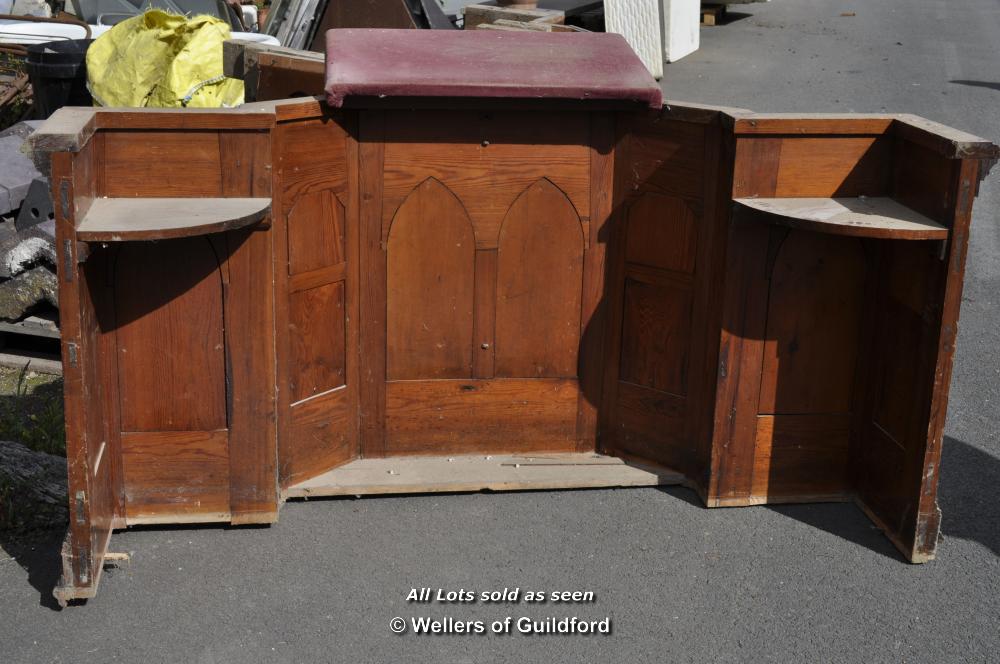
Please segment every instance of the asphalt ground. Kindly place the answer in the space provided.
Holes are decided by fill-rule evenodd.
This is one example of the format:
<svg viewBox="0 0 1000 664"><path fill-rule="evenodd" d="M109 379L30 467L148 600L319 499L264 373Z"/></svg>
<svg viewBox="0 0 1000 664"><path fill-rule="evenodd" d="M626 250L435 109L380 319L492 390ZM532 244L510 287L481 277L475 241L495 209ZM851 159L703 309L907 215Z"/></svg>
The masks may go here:
<svg viewBox="0 0 1000 664"><path fill-rule="evenodd" d="M58 539L46 538L0 553L0 662L770 662L1000 662L1000 353L1000 198L996 173L983 184L975 211L940 481L943 536L937 560L923 566L908 565L856 507L845 504L707 510L684 488L393 497L296 502L283 507L280 523L268 528L145 528L114 535L112 550L134 552L130 566L104 576L98 597L83 606L57 612L49 595L57 573ZM865 2L777 0L732 8L730 24L702 29L702 50L667 68L663 85L668 98L784 112L911 112L996 140L1000 138L1000 4L995 0L885 0ZM490 622L507 616L612 618L611 635L436 635L393 634L388 626L393 617L431 616ZM475 590L593 590L595 601L582 604L472 604L406 603L411 588Z"/></svg>

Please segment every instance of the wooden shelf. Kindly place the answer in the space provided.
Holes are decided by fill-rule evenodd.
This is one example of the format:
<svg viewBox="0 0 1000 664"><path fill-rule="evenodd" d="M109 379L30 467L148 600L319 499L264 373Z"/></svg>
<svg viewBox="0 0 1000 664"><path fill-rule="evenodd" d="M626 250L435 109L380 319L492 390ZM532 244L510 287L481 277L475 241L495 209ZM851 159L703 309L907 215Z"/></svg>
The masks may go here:
<svg viewBox="0 0 1000 664"><path fill-rule="evenodd" d="M735 205L768 216L768 221L796 228L831 234L869 238L907 240L947 240L949 233L948 228L889 198L881 197L865 198L739 198L734 200Z"/></svg>
<svg viewBox="0 0 1000 664"><path fill-rule="evenodd" d="M82 241L99 241L106 242L158 240L204 235L238 229L258 223L270 214L271 198L101 198L94 200L77 228L77 238Z"/></svg>
<svg viewBox="0 0 1000 664"><path fill-rule="evenodd" d="M673 471L593 453L541 453L533 455L482 455L410 457L359 459L288 488L285 493L286 498L296 497L440 492L514 491L523 490L653 486L684 483L684 476Z"/></svg>

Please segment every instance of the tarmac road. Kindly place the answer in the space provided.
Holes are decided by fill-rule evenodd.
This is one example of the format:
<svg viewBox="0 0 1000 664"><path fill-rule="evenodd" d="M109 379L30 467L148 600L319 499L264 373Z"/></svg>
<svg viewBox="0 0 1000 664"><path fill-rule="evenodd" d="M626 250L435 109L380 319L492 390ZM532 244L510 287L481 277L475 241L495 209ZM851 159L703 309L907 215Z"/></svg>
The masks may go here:
<svg viewBox="0 0 1000 664"><path fill-rule="evenodd" d="M280 523L268 529L150 529L114 535L112 550L135 552L131 567L105 576L97 599L61 613L50 608L58 542L45 542L13 559L0 551L0 662L663 662L827 661L832 662L1000 662L1000 390L1000 177L996 172L982 186L974 221L940 485L944 538L936 561L920 566L909 565L851 504L705 510L686 489L643 489L544 493L453 495L301 502L284 506ZM994 140L1000 139L1000 4L995 0L885 0L866 2L775 0L741 7L731 24L702 30L702 50L667 68L664 86L668 98L772 111L913 112ZM393 635L389 620L421 615L488 621L509 615L611 617L614 632L607 636ZM575 605L407 604L411 587L475 590L592 590L595 602Z"/></svg>

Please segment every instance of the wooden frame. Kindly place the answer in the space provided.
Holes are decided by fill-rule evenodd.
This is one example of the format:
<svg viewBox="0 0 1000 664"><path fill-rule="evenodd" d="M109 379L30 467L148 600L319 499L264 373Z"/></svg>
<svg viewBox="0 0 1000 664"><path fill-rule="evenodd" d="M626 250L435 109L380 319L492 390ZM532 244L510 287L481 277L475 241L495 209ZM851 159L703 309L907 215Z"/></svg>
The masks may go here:
<svg viewBox="0 0 1000 664"><path fill-rule="evenodd" d="M936 484L973 196L998 150L989 142L910 116L785 116L670 102L658 113L519 103L496 115L484 103L437 101L435 111L386 107L332 110L314 98L256 103L225 111L60 110L32 139L37 154L49 155L57 214L71 515L59 601L94 596L112 530L142 523L273 523L286 497L397 492L687 484L710 506L855 499L913 563L932 558L937 539Z"/></svg>

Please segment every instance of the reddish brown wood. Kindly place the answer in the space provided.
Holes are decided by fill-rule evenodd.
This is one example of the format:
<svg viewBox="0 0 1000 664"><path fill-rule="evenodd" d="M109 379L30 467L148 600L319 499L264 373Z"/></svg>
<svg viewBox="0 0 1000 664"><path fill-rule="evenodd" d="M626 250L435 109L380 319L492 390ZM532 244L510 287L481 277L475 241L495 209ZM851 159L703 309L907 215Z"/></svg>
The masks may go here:
<svg viewBox="0 0 1000 664"><path fill-rule="evenodd" d="M297 402L345 385L346 377L344 290L343 282L335 282L307 290L300 291L289 294L289 311L288 334L290 341L289 385L291 391L290 400Z"/></svg>
<svg viewBox="0 0 1000 664"><path fill-rule="evenodd" d="M314 191L309 191L294 198L287 214L288 252L288 270L290 275L297 275L343 263L345 259L344 231L346 211L333 188Z"/></svg>
<svg viewBox="0 0 1000 664"><path fill-rule="evenodd" d="M157 523L172 523L180 521L221 521L230 519L230 449L228 432L224 429L217 431L171 431L122 433L122 458L125 481L124 486L128 524Z"/></svg>
<svg viewBox="0 0 1000 664"><path fill-rule="evenodd" d="M322 473L357 456L358 434L357 429L358 367L357 344L357 255L356 146L348 131L353 126L342 117L339 123L316 107L313 113L279 125L275 132L276 150L280 167L275 188L282 192L275 236L276 263L280 266L275 275L276 329L288 332L277 334L279 395L278 402L279 481L282 488ZM298 146L307 145L304 156Z"/></svg>
<svg viewBox="0 0 1000 664"><path fill-rule="evenodd" d="M530 186L512 205L501 228L498 254L496 312L496 377L542 378L576 377L580 334L584 244L579 218L568 198L548 180L543 179Z"/></svg>
<svg viewBox="0 0 1000 664"><path fill-rule="evenodd" d="M864 299L865 263L860 240L825 237L819 234L792 231L781 243L771 269L767 320L763 346L763 360L758 413L766 414L849 413L860 338L862 333L861 314Z"/></svg>
<svg viewBox="0 0 1000 664"><path fill-rule="evenodd" d="M210 431L228 428L223 313L223 287L219 261L212 245L205 237L154 243L130 243L118 252L114 267L114 296L122 431ZM161 286L154 290L149 289L151 282Z"/></svg>
<svg viewBox="0 0 1000 664"><path fill-rule="evenodd" d="M582 451L593 450L597 445L604 373L604 356L608 322L605 294L608 254L608 238L611 232L613 211L615 122L612 114L593 114L591 121L591 138L590 157L591 183L590 218L585 242L584 265L581 305L578 377L580 392L578 403L577 431L578 449Z"/></svg>
<svg viewBox="0 0 1000 664"><path fill-rule="evenodd" d="M387 267L382 231L384 213L383 184L386 121L383 112L372 112L359 117L359 261L367 267L360 275L360 310L359 314L360 342L359 356L364 360L360 366L359 403L358 410L360 421L360 450L362 456L378 457L386 455L385 436L386 399L385 392L386 366L386 289Z"/></svg>
<svg viewBox="0 0 1000 664"><path fill-rule="evenodd" d="M497 250L477 250L475 256L475 272L474 281L475 287L474 304L472 376L476 378L493 378L495 374L495 334L497 291Z"/></svg>
<svg viewBox="0 0 1000 664"><path fill-rule="evenodd" d="M576 450L577 382L571 379L495 379L477 380L397 381L387 383L386 429L387 455L424 454L497 453L503 450L522 452L571 451Z"/></svg>
<svg viewBox="0 0 1000 664"><path fill-rule="evenodd" d="M387 241L386 312L386 379L391 380L407 380L472 377L473 356L473 317L476 250L473 229L459 199L437 180L427 179L417 187L400 207L393 220Z"/></svg>
<svg viewBox="0 0 1000 664"><path fill-rule="evenodd" d="M963 154L993 154L984 144L913 119L756 116L739 110L679 106L648 116L579 109L498 112L458 102L452 110L330 110L310 101L256 105L234 112L79 112L38 144L64 147L53 160L63 321L71 514L60 599L92 596L111 529L129 524L224 520L236 523L271 523L284 492L361 456L536 454L601 450L687 478L710 506L855 498L913 562L933 557L939 517L935 494L971 207L981 165ZM219 228L203 237L87 246L82 217L107 196L147 201L163 196L201 201L246 198L270 199L270 217L253 229ZM878 207L879 232L852 233L807 215L832 210L832 197ZM928 232L897 232L914 213L935 221ZM796 204L788 199L819 199L788 223ZM781 214L758 210L770 198ZM153 223L166 233L175 219Z"/></svg>

